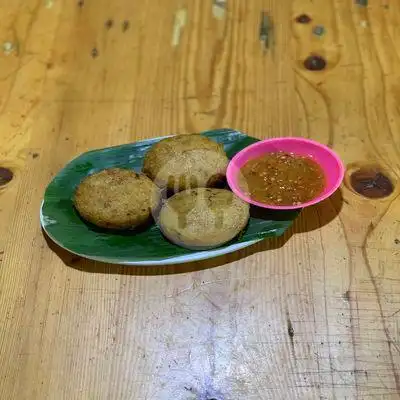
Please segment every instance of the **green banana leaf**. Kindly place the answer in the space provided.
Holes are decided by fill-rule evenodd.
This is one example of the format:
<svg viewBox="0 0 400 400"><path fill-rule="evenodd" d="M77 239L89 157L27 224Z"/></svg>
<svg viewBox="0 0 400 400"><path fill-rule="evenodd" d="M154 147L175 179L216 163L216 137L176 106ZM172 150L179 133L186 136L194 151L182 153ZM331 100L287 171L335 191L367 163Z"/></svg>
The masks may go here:
<svg viewBox="0 0 400 400"><path fill-rule="evenodd" d="M45 231L52 240L65 249L75 254L92 259L107 262L131 265L147 265L172 264L205 259L228 253L248 246L267 237L280 236L289 228L299 211L282 212L257 209L252 209L250 221L246 229L235 239L229 243L217 249L202 251L193 251L176 246L165 239L156 225L151 226L139 233L125 232L112 232L93 227L82 220L73 205L72 199L76 186L88 175L103 169L113 167L120 167L131 168L139 172L142 167L144 156L151 146L164 138L155 138L139 142L87 152L79 156L64 167L52 181L46 189L41 211L41 222ZM217 142L222 143L229 158L233 157L239 151L258 140L235 130L227 129L221 129L201 133Z"/></svg>

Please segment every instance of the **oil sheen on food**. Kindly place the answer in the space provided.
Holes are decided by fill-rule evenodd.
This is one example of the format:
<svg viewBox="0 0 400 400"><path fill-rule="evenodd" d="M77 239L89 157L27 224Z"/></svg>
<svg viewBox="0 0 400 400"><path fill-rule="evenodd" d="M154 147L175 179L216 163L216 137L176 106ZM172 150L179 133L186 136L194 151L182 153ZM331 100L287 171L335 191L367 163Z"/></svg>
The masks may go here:
<svg viewBox="0 0 400 400"><path fill-rule="evenodd" d="M321 193L325 186L325 178L323 170L312 158L284 152L273 152L254 159L247 162L241 169L241 175L240 184L241 188L251 199L265 204L287 206L300 205L313 199Z"/></svg>

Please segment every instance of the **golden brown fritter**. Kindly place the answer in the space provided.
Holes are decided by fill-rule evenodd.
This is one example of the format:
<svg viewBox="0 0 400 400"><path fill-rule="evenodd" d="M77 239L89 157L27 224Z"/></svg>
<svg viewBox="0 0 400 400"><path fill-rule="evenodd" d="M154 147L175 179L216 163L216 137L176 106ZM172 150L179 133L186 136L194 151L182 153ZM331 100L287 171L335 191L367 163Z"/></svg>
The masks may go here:
<svg viewBox="0 0 400 400"><path fill-rule="evenodd" d="M103 228L116 229L120 230L127 229L132 229L144 224L150 220L152 213L152 209L157 206L159 199L159 190L149 178L142 174L138 174L132 170L117 168L110 168L94 174L87 177L80 183L75 192L74 200L74 204L79 213L86 221Z"/></svg>
<svg viewBox="0 0 400 400"><path fill-rule="evenodd" d="M166 188L171 191L176 192L190 188L205 187L214 187L225 177L226 169L229 161L224 151L223 146L204 136L199 134L192 134L188 135L180 135L164 139L157 143L149 150L144 159L143 172L148 176L161 188Z"/></svg>
<svg viewBox="0 0 400 400"><path fill-rule="evenodd" d="M195 250L199 250L211 248L219 246L229 241L239 234L246 227L249 217L249 205L228 190L220 189L199 188L183 191L176 194L166 201L160 212L158 219L159 226L164 235L171 241L180 246Z"/></svg>

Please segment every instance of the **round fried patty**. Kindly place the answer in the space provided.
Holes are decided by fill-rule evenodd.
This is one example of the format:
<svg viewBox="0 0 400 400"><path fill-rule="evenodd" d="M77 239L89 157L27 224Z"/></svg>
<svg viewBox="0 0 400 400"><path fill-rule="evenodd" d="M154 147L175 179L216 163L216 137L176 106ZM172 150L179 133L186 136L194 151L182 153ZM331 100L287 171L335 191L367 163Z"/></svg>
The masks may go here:
<svg viewBox="0 0 400 400"><path fill-rule="evenodd" d="M138 174L132 170L117 168L111 168L96 173L87 177L80 183L75 192L74 201L75 206L82 218L95 225L103 228L118 229L133 229L149 221L151 217L152 209L157 206L159 199L159 190L149 178L142 174Z"/></svg>
<svg viewBox="0 0 400 400"><path fill-rule="evenodd" d="M164 235L172 242L186 248L197 250L207 249L219 246L229 241L239 234L247 224L249 217L249 205L228 190L220 189L199 188L183 191L176 194L166 201L160 212L158 219L159 226Z"/></svg>
<svg viewBox="0 0 400 400"><path fill-rule="evenodd" d="M157 143L149 150L144 159L143 172L148 176L161 188L166 188L171 191L176 192L190 188L205 187L214 187L225 177L226 169L229 161L224 151L223 146L204 136L199 134L192 134L188 135L180 135L164 139Z"/></svg>

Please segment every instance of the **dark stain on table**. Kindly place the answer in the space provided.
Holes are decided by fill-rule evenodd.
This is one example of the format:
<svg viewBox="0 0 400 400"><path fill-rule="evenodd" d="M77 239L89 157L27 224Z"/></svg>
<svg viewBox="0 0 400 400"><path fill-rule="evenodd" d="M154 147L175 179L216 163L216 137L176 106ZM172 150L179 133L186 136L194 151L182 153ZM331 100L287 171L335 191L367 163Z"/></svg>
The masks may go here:
<svg viewBox="0 0 400 400"><path fill-rule="evenodd" d="M326 60L321 56L316 54L312 54L304 60L304 66L307 70L312 71L319 71L324 70L327 64Z"/></svg>
<svg viewBox="0 0 400 400"><path fill-rule="evenodd" d="M122 32L126 33L125 32L130 28L130 22L128 20L124 20L122 24Z"/></svg>
<svg viewBox="0 0 400 400"><path fill-rule="evenodd" d="M295 19L297 23L303 24L307 24L311 22L312 21L311 17L306 14L302 14L298 16L297 15L296 19Z"/></svg>
<svg viewBox="0 0 400 400"><path fill-rule="evenodd" d="M114 23L114 21L110 18L106 20L104 24L105 28L109 30L110 29L113 27Z"/></svg>
<svg viewBox="0 0 400 400"><path fill-rule="evenodd" d="M95 47L93 47L91 51L91 57L94 59L98 57L99 53L97 48Z"/></svg>
<svg viewBox="0 0 400 400"><path fill-rule="evenodd" d="M292 354L294 359L295 357L294 338L295 332L289 315L289 311L287 309L286 313L287 317L287 331L289 336Z"/></svg>
<svg viewBox="0 0 400 400"><path fill-rule="evenodd" d="M0 186L3 186L7 184L12 180L14 176L13 172L9 169L4 167L0 167Z"/></svg>
<svg viewBox="0 0 400 400"><path fill-rule="evenodd" d="M293 338L295 334L294 331L294 329L290 320L289 318L287 322L288 324L288 334L292 341L293 341Z"/></svg>
<svg viewBox="0 0 400 400"><path fill-rule="evenodd" d="M387 197L394 191L394 187L390 179L382 172L376 168L360 168L360 169L352 173L350 179L350 183L352 188L359 194L365 197L374 199Z"/></svg>

